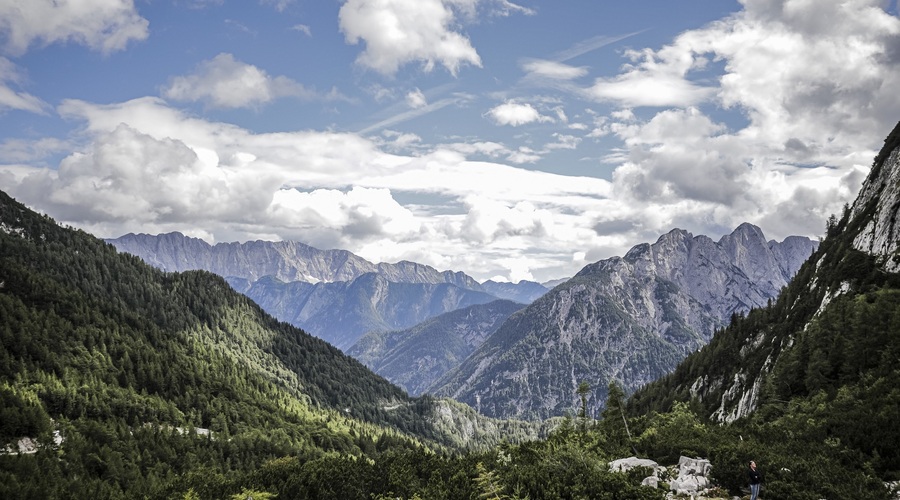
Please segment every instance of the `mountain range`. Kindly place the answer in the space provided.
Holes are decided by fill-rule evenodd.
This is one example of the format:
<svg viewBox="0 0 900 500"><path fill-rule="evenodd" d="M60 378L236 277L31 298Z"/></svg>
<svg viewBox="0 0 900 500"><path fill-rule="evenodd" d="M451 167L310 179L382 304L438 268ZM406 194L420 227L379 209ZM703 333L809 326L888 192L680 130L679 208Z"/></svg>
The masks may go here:
<svg viewBox="0 0 900 500"><path fill-rule="evenodd" d="M758 226L743 224L717 242L705 236L694 236L683 230L672 230L653 244L636 245L623 257L614 257L587 266L575 276L512 316L457 368L435 382L431 392L466 402L485 414L505 418L539 419L562 414L577 407L577 387L584 381L591 386L590 411L594 414L603 407L609 382L615 381L629 392L672 371L683 358L706 344L716 330L725 326L732 316L769 303L818 245L804 237L790 237L781 242L767 241Z"/></svg>
<svg viewBox="0 0 900 500"><path fill-rule="evenodd" d="M744 418L765 407L777 407L797 396L808 397L821 391L826 400L834 400L839 385L852 392L871 392L877 379L887 377L889 385L875 397L875 408L859 409L874 416L884 404L893 404L892 413L898 418L897 363L900 358L900 251L900 126L899 122L887 139L854 203L846 207L840 220L834 217L828 222L827 235L821 246L803 265L796 277L775 302L735 321L705 348L687 359L670 375L644 388L635 395L635 408L663 408L676 399L692 398L701 404L706 414L715 421L730 422ZM884 416L884 424L896 428L895 420Z"/></svg>
<svg viewBox="0 0 900 500"><path fill-rule="evenodd" d="M788 237L783 242L767 241L759 227L745 223L718 241L676 229L660 237L656 243L635 245L624 257L614 257L588 265L573 278L548 291L542 284L524 281L516 284L488 281L481 284L461 272L443 271L410 262L372 264L350 253L337 250L321 251L305 245L286 242L221 243L213 246L177 233L155 236L131 234L109 241L121 251L132 253L166 270L202 268L226 276L229 283L277 318L299 327L362 359L368 367L415 394L432 393L456 398L493 417L539 419L565 414L575 406L574 391L583 380L592 385L591 412L602 409L609 381L617 381L629 392L671 371L680 360L706 343L734 315L772 301L818 244L806 237ZM455 315L459 309L490 304L500 296L529 305L515 314L500 313L495 306L469 311L468 315Z"/></svg>
<svg viewBox="0 0 900 500"><path fill-rule="evenodd" d="M598 394L576 388L584 410L577 418L548 420L546 426L485 418L460 402L428 396L414 398L327 343L272 317L218 276L205 271L163 272L79 230L61 227L0 192L0 443L8 445L27 435L37 448L20 453L0 448L0 496L7 498L226 498L240 496L292 498L484 498L504 495L534 498L665 498L664 491L640 486L642 474L608 472L609 460L627 453L669 463L681 456L710 456L713 480L733 496L745 488L747 460L761 463L768 498L895 498L900 477L900 334L900 122L886 140L854 204L827 222L826 235L776 297L744 310L786 279L808 244L801 240L767 243L758 229L746 224L716 242L677 229L620 257L597 262L528 305L497 301L442 314L431 321L457 320L462 329L454 337L472 351L462 369L483 351L520 353L520 376L490 379L506 402L484 401L475 391L475 404L532 414L555 411L514 395L535 388L551 396L571 378L582 351L567 346L594 347L592 364L623 362L632 377L642 375L635 357L690 351L674 370L642 386L628 400L614 378L601 421L592 420ZM364 336L372 351L396 356L445 338L426 323L412 329ZM703 336L693 328L719 321L709 343L694 349ZM530 358L540 359L547 370L527 373ZM616 334L634 334L634 352L616 346L629 342ZM719 289L704 296L703 273ZM482 363L474 381L500 363ZM556 427L547 440L534 440L550 425ZM745 267L774 262L767 273ZM541 331L555 328L555 336L541 337ZM535 378L535 385L508 383ZM562 351L575 361L548 354Z"/></svg>
<svg viewBox="0 0 900 500"><path fill-rule="evenodd" d="M157 235L137 234L130 233L118 238L106 240L119 250L141 257L145 262L164 271L177 272L192 270L204 270L226 277L242 278L252 282L263 277L272 277L283 282L327 283L352 281L365 274L375 273L393 282L403 283L452 284L462 288L481 291L480 285L472 278L460 272L440 272L429 266L407 261L374 264L346 250L320 250L299 242L289 241L257 241L210 244L201 239L188 237L178 232Z"/></svg>
<svg viewBox="0 0 900 500"><path fill-rule="evenodd" d="M529 301L548 291L541 284L525 281L516 284L487 282L484 286L463 272L438 271L429 266L408 261L375 264L344 250L320 250L297 242L274 242L220 243L212 246L200 239L187 237L179 232L159 235L131 234L107 241L121 251L141 257L145 262L166 271L205 270L224 276L232 286L252 299L277 318L301 328L346 351L367 332L405 329L446 312L503 298L518 301Z"/></svg>

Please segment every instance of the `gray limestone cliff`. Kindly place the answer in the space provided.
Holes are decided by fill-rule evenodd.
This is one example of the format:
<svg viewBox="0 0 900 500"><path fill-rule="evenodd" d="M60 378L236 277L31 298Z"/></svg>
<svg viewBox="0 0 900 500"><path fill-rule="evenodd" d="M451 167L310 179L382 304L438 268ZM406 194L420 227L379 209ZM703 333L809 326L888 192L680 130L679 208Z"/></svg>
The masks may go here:
<svg viewBox="0 0 900 500"><path fill-rule="evenodd" d="M900 170L897 166L900 162L900 147L889 153L881 167L867 178L856 201L853 205L850 214L851 219L859 216L873 203L875 210L865 227L853 241L854 248L878 257L886 271L895 272L900 271L900 220L898 220L898 209L900 201Z"/></svg>

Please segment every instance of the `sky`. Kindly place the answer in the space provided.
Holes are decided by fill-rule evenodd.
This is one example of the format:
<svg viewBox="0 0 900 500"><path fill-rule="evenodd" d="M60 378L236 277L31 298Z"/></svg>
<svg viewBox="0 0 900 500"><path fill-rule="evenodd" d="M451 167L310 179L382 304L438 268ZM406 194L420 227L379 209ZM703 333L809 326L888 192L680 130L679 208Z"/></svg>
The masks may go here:
<svg viewBox="0 0 900 500"><path fill-rule="evenodd" d="M102 238L176 231L211 242L295 240L323 249L343 248L374 262L409 260L496 281L544 281L572 276L586 264L617 255L676 228L717 239L746 221L758 225L769 239L823 235L827 218L853 201L886 135L900 119L900 20L896 0L639 0L0 0L0 188L31 208Z"/></svg>

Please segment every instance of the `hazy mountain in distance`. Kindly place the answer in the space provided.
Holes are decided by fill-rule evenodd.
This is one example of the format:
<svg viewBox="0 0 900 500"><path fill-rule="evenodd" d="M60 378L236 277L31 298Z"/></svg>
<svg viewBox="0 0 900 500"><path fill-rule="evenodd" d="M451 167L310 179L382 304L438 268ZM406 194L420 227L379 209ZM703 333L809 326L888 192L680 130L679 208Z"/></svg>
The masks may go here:
<svg viewBox="0 0 900 500"><path fill-rule="evenodd" d="M516 283L504 282L497 282L489 280L481 283L484 290L494 296L503 299L509 300L523 304L529 304L547 292L549 289L543 285L532 281L522 280Z"/></svg>
<svg viewBox="0 0 900 500"><path fill-rule="evenodd" d="M235 277L254 281L266 276L272 276L283 282L303 281L309 283L351 281L365 274L376 273L393 282L402 283L450 283L462 288L481 290L480 283L461 272L445 271L441 272L429 266L407 261L374 264L346 250L320 250L300 242L288 241L254 241L210 244L201 239L189 237L177 232L158 235L138 234L131 233L114 239L106 239L120 251L136 255L152 266L167 271L206 270L224 277Z"/></svg>
<svg viewBox="0 0 900 500"><path fill-rule="evenodd" d="M405 330L374 332L364 335L347 353L365 364L378 374L407 390L411 395L420 395L439 377L462 362L511 315L523 308L523 304L507 300L496 300L485 304L475 305L445 313L425 321Z"/></svg>
<svg viewBox="0 0 900 500"><path fill-rule="evenodd" d="M492 302L497 298L485 292L460 287L449 283L399 283L390 281L379 273L368 273L348 282L318 283L314 284L298 281L286 283L269 276L253 282L237 278L228 278L229 283L237 290L254 300L265 310L277 318L299 327L345 350L352 346L364 333L408 328L438 315L464 307Z"/></svg>

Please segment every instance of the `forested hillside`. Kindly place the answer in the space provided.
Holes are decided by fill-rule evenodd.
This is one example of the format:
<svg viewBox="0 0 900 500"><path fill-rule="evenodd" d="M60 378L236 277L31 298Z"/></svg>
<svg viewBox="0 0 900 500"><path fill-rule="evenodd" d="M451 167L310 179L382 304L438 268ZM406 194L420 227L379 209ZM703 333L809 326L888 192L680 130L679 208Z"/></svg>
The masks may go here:
<svg viewBox="0 0 900 500"><path fill-rule="evenodd" d="M502 438L535 436L534 425L490 421L459 410L443 416L434 412L443 406L429 398L414 399L332 346L270 316L219 277L206 272L163 273L81 231L60 227L0 192L0 406L0 442L12 444L21 437L34 437L43 445L34 457L0 456L0 498L166 497L193 486L211 491L227 492L233 477L258 469L266 460L290 456L312 459L332 452L352 458L385 450L484 446ZM465 424L480 430L464 435L451 427ZM52 431L59 430L63 444L53 444Z"/></svg>

